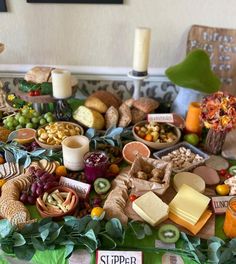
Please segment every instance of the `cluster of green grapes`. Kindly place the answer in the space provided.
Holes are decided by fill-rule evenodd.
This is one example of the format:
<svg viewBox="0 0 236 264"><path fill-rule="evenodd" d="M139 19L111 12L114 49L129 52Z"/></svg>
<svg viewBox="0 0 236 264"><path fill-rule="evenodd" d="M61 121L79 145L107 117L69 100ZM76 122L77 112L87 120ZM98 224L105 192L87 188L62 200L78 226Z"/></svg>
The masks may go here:
<svg viewBox="0 0 236 264"><path fill-rule="evenodd" d="M10 130L14 130L22 128L32 128L36 129L40 126L42 126L48 123L54 122L56 120L51 112L48 112L44 114L40 114L40 113L33 109L27 108L23 108L19 112L12 116L8 116L3 122L5 127L9 129Z"/></svg>

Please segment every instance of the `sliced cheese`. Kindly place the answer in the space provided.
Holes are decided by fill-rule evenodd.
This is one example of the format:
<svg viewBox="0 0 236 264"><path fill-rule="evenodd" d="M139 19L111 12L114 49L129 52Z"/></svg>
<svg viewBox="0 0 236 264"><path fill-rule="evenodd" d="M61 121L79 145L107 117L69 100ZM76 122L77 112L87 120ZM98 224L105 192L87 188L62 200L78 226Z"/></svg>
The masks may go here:
<svg viewBox="0 0 236 264"><path fill-rule="evenodd" d="M199 192L203 193L205 190L205 182L201 177L196 174L188 172L179 172L181 173L177 173L174 177L173 182L175 190L178 192L180 188L183 184L187 184L188 185Z"/></svg>
<svg viewBox="0 0 236 264"><path fill-rule="evenodd" d="M211 217L212 213L210 210L206 210L200 218L198 222L194 225L193 225L182 219L178 216L171 212L169 212L169 219L170 219L175 223L182 226L187 229L192 233L195 235L200 231L209 219Z"/></svg>
<svg viewBox="0 0 236 264"><path fill-rule="evenodd" d="M192 224L196 224L199 219L206 209L210 200L208 197L200 193L191 187L185 184L183 184L180 188L179 192L176 195L169 205L170 209L170 211L175 212L178 216L178 212L181 212L181 214L186 214L184 215L189 216L185 218L191 219L187 221Z"/></svg>
<svg viewBox="0 0 236 264"><path fill-rule="evenodd" d="M149 191L137 199L132 203L132 207L135 212L144 220L150 224L150 225L155 226L168 218L169 209L168 205L163 202L160 198L151 191Z"/></svg>

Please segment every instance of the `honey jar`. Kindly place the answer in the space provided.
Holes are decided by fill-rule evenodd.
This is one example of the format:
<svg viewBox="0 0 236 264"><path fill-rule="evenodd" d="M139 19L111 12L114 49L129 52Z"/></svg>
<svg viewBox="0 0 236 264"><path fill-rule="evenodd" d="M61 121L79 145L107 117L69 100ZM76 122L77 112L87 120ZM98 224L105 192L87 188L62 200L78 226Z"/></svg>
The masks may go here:
<svg viewBox="0 0 236 264"><path fill-rule="evenodd" d="M236 197L232 197L234 198L231 198L228 204L228 206L226 210L225 219L223 229L226 236L230 238L235 238L236 236Z"/></svg>

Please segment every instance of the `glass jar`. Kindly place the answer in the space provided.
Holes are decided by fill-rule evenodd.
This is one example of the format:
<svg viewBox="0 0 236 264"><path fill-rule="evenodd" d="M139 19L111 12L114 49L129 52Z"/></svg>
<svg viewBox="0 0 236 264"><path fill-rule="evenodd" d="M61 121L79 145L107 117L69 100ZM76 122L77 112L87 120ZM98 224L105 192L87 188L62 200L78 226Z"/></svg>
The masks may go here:
<svg viewBox="0 0 236 264"><path fill-rule="evenodd" d="M223 229L226 236L230 238L235 238L236 236L236 197L232 197L234 198L231 198L228 204L228 206L226 210L225 219Z"/></svg>
<svg viewBox="0 0 236 264"><path fill-rule="evenodd" d="M109 165L109 158L105 152L101 151L96 151L92 152L88 152L84 157L84 168L85 176L86 178L88 183L92 183L98 178L102 177L106 177L106 173Z"/></svg>

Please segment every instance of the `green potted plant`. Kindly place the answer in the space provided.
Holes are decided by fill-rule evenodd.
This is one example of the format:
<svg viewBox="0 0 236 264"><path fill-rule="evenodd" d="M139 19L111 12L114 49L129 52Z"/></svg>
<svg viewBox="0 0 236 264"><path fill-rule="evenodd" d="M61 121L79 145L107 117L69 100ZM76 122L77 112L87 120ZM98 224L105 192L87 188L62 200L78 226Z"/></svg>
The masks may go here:
<svg viewBox="0 0 236 264"><path fill-rule="evenodd" d="M172 83L179 87L179 92L172 105L171 111L179 114L185 117L188 107L191 102L199 102L204 96L215 92L219 90L221 84L220 80L214 73L211 69L210 59L208 55L204 50L197 49L188 53L188 54L184 60L178 64L177 64L166 69L165 73Z"/></svg>

